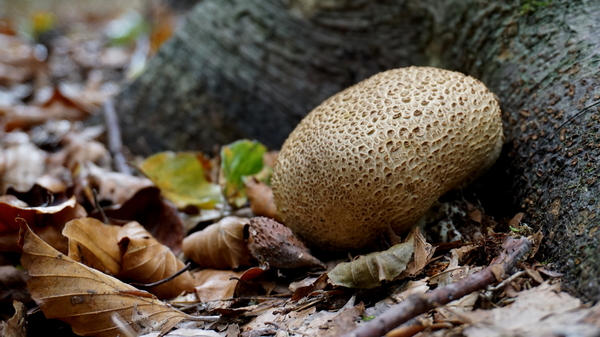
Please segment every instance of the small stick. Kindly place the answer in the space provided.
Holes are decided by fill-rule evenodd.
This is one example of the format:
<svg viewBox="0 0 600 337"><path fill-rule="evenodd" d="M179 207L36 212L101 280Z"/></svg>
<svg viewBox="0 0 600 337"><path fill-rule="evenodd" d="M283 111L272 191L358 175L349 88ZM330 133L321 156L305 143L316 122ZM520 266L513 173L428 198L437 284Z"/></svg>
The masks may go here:
<svg viewBox="0 0 600 337"><path fill-rule="evenodd" d="M145 287L145 288L157 286L164 283L168 282L172 280L186 271L190 269L191 263L187 263L184 268L183 268L172 275L166 278L156 282L147 284L137 283L131 283L129 284L138 287Z"/></svg>
<svg viewBox="0 0 600 337"><path fill-rule="evenodd" d="M493 291L495 291L501 289L507 285L509 283L513 281L519 277L527 273L524 271L519 271L503 281L497 285L492 287L488 287L488 290Z"/></svg>
<svg viewBox="0 0 600 337"><path fill-rule="evenodd" d="M110 224L109 220L99 202L97 189L93 188L92 191L92 193L94 201L95 206L98 210L102 218L104 224Z"/></svg>
<svg viewBox="0 0 600 337"><path fill-rule="evenodd" d="M379 316L371 321L359 326L352 331L342 336L344 337L378 337L384 335L401 324L416 316L460 298L474 291L480 290L497 281L496 275L511 271L515 267L518 260L528 252L531 247L531 243L527 238L515 239L508 238L503 244L504 252L499 256L486 268L478 272L464 278L455 283L438 288L426 294L415 294L400 303L395 305Z"/></svg>
<svg viewBox="0 0 600 337"><path fill-rule="evenodd" d="M122 145L121 134L117 116L114 106L114 101L110 98L105 101L103 110L107 129L107 142L108 148L114 160L115 171L131 175L131 170L124 157L122 151Z"/></svg>

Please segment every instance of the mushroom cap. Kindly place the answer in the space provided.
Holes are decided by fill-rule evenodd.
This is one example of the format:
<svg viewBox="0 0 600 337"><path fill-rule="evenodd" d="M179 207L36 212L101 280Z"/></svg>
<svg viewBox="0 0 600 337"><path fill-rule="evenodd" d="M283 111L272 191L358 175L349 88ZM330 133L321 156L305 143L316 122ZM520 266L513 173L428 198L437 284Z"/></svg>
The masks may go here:
<svg viewBox="0 0 600 337"><path fill-rule="evenodd" d="M273 194L278 213L286 225L311 246L333 251L359 249L371 244L390 228L398 234L408 231L442 194L462 184L471 181L494 163L500 153L504 138L499 105L494 95L478 80L458 72L428 67L408 67L379 73L329 98L306 116L283 144L272 177Z"/></svg>

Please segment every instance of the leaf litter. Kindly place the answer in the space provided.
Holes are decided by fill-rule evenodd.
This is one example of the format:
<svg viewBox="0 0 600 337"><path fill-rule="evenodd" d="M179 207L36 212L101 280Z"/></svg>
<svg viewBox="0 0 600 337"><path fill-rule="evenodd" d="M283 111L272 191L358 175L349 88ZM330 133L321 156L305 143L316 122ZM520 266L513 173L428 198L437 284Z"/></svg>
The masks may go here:
<svg viewBox="0 0 600 337"><path fill-rule="evenodd" d="M268 183L276 154L256 141L242 140L222 147L217 159L196 152L160 153L147 159L127 158L144 175L113 172L111 155L102 142L105 129L78 123L97 113L101 105L118 90L125 78L137 75L156 48L173 30L176 15L158 5L150 8L146 17L130 11L117 17L110 15L88 23L89 31L68 32L53 13L39 12L31 20L30 40L22 39L9 21L0 20L0 113L3 132L0 142L0 247L0 287L3 336L26 336L28 320L41 313L26 313L36 302L46 318L58 318L68 323L74 332L81 335L256 336L336 336L348 333L389 311L391 307L476 275L501 252L508 231L530 238L535 245L516 273L495 268L496 283L420 315L387 335L439 336L566 335L596 336L599 332L599 307L585 304L560 290L559 275L550 264L537 261L535 255L543 238L530 230L520 212L511 219L494 220L476 203L462 199L438 203L415 231L402 240L393 236L382 238L375 252L352 252L356 258L311 251L284 226L279 223ZM126 34L115 34L114 26L127 25ZM192 271L185 270L189 260Z"/></svg>

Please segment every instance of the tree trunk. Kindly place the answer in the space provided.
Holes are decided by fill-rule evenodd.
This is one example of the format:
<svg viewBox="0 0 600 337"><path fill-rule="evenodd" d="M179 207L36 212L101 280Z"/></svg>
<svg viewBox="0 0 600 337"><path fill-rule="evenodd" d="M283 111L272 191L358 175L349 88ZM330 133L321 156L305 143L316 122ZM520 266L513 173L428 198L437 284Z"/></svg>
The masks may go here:
<svg viewBox="0 0 600 337"><path fill-rule="evenodd" d="M547 238L545 248L548 260L563 271L568 289L588 299L599 300L600 262L598 204L597 165L600 131L598 108L593 104L600 101L599 73L600 51L600 2L559 0L551 1L411 0L399 1L332 0L328 1L276 0L204 0L191 12L187 23L150 63L149 69L123 93L118 100L126 144L136 153L147 154L166 149L200 149L209 152L213 146L242 138L255 138L276 149L305 114L330 95L381 70L410 65L430 65L462 71L480 79L500 97L507 137L505 152L488 182L500 191L510 189L511 202L527 210L527 223L543 230Z"/></svg>
<svg viewBox="0 0 600 337"><path fill-rule="evenodd" d="M149 70L122 94L118 103L124 127L124 141L135 153L148 154L167 149L195 149L211 151L214 145L226 143L242 138L257 139L273 148L278 148L299 121L314 107L333 94L375 73L390 68L427 63L423 51L432 29L416 30L414 26L432 23L424 9L408 12L395 1L361 4L362 0L344 1L345 6L339 10L327 9L310 14L318 8L288 8L281 1L203 0L189 15L187 23L161 50L149 65ZM301 15L311 15L310 20ZM419 46L412 41L422 41Z"/></svg>

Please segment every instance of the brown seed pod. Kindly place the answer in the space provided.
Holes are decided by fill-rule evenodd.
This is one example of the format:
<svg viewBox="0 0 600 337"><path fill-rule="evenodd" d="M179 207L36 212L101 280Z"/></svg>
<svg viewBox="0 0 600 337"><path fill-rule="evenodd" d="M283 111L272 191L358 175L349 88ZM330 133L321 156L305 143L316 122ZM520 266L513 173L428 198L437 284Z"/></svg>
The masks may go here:
<svg viewBox="0 0 600 337"><path fill-rule="evenodd" d="M278 213L286 225L312 246L328 250L358 249L370 244L390 227L397 233L406 232L441 195L461 184L468 183L494 163L500 152L503 142L501 115L499 105L493 94L478 80L457 72L427 67L408 67L379 73L331 97L308 114L291 134L283 146L273 173L272 186Z"/></svg>

